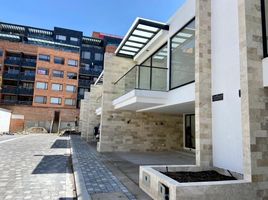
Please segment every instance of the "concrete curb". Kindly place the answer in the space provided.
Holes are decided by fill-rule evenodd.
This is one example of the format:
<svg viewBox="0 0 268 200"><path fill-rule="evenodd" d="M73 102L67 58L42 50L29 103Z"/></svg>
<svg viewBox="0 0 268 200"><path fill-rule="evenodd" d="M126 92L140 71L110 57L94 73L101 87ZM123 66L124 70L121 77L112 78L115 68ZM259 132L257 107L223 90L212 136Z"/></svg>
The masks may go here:
<svg viewBox="0 0 268 200"><path fill-rule="evenodd" d="M85 183L82 172L80 168L79 164L75 151L73 150L73 146L72 137L70 136L71 151L74 174L75 183L77 196L77 200L91 200L91 198L87 191Z"/></svg>

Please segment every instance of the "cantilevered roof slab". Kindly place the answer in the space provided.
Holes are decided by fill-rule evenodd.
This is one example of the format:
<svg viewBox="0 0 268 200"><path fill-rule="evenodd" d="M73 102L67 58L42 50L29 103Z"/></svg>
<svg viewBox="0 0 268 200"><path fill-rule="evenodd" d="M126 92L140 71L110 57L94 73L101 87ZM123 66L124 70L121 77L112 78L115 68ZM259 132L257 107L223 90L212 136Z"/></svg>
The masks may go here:
<svg viewBox="0 0 268 200"><path fill-rule="evenodd" d="M159 22L146 19L138 18L137 18L122 41L115 52L117 56L121 56L125 57L134 58L154 37L160 30L169 30L169 25Z"/></svg>

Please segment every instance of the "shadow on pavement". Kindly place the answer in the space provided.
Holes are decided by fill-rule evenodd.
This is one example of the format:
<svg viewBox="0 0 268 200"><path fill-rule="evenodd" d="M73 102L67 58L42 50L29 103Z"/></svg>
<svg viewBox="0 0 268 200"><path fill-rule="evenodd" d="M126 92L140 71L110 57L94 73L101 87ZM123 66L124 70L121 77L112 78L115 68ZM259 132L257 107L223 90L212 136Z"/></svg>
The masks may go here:
<svg viewBox="0 0 268 200"><path fill-rule="evenodd" d="M32 174L44 174L63 173L69 173L68 169L67 171L69 164L70 166L70 156L60 155L45 155L37 166L33 171ZM37 156L42 156L40 155L34 155Z"/></svg>
<svg viewBox="0 0 268 200"><path fill-rule="evenodd" d="M58 139L53 143L54 144L50 147L53 148L69 148L68 145L68 140Z"/></svg>

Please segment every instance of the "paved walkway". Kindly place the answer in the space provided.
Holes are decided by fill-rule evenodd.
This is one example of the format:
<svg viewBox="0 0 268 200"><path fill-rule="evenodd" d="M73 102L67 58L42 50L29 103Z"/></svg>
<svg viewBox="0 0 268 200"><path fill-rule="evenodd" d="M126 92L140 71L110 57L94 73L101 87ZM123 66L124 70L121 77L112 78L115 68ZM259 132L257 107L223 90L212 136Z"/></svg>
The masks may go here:
<svg viewBox="0 0 268 200"><path fill-rule="evenodd" d="M131 200L135 200L136 198L119 180L106 166L102 161L106 158L102 156L102 155L92 150L89 145L78 136L72 136L72 143L73 153L77 159L79 164L80 169L85 183L86 189L89 194L93 200L97 199L102 200L110 200L108 199L114 200L121 199L123 200L127 199Z"/></svg>
<svg viewBox="0 0 268 200"><path fill-rule="evenodd" d="M15 137L9 136L2 136L0 146L0 199L3 200L9 199L14 200L23 200L28 199L33 200L46 199L50 200L54 199L56 200L71 199L75 198L73 192L74 188L73 179L70 162L70 156L68 152L69 148L68 141L68 137L59 137L47 134L43 135L32 135Z"/></svg>

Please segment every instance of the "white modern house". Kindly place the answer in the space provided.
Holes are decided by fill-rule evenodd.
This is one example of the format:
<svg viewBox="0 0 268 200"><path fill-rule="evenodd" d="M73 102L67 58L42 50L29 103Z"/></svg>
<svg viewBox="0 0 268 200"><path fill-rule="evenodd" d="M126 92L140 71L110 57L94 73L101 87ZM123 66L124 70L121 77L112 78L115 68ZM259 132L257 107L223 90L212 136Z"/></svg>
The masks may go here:
<svg viewBox="0 0 268 200"><path fill-rule="evenodd" d="M95 107L88 106L100 115L100 123L101 135L98 145L98 151L135 151L188 150L194 152L196 156L196 165L190 166L141 166L140 171L140 187L154 199L222 199L234 199L263 200L268 198L268 80L268 50L267 46L268 8L268 0L187 0L168 22L160 22L139 18L132 25L117 50L115 55L105 54L105 61L102 87L94 91L103 100ZM235 179L226 181L219 180L215 181L179 182L165 175L164 172L202 172L212 170L222 175L231 177ZM84 138L91 138L81 133Z"/></svg>

